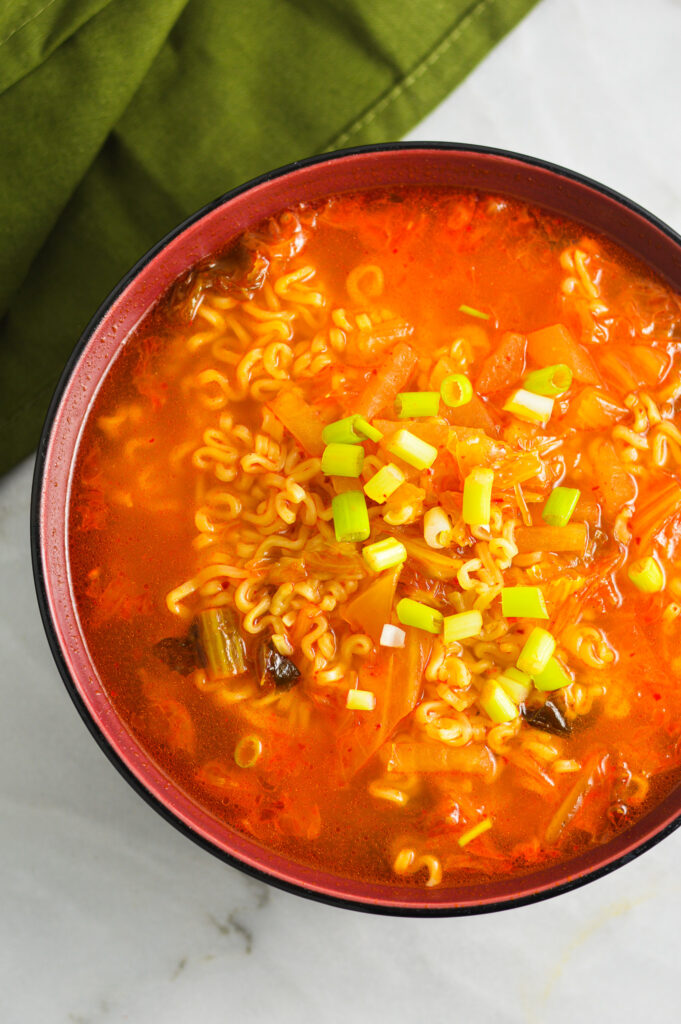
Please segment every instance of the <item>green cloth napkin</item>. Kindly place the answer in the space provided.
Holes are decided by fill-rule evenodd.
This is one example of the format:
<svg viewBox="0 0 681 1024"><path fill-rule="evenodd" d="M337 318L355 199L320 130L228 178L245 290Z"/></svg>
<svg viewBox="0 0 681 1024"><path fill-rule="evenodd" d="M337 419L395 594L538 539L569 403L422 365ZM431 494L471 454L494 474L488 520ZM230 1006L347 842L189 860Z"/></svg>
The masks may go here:
<svg viewBox="0 0 681 1024"><path fill-rule="evenodd" d="M166 232L200 206L247 179L289 161L333 149L399 138L451 91L537 0L2 0L0 20L0 473L35 448L49 399L65 361L89 318L124 272Z"/></svg>

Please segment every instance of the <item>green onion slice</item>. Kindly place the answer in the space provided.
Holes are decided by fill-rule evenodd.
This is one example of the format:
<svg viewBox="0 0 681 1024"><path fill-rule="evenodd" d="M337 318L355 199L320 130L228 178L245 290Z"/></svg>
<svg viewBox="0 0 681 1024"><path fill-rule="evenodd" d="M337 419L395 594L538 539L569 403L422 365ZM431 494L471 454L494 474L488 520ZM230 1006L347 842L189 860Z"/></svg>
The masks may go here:
<svg viewBox="0 0 681 1024"><path fill-rule="evenodd" d="M404 648L405 644L406 635L405 631L391 623L385 623L382 628L379 642L381 646L392 648Z"/></svg>
<svg viewBox="0 0 681 1024"><path fill-rule="evenodd" d="M374 426L368 422L365 418L358 414L353 417L354 423L354 429L369 440L376 442L380 441L383 437L383 433Z"/></svg>
<svg viewBox="0 0 681 1024"><path fill-rule="evenodd" d="M497 679L491 679L485 683L478 699L480 705L494 723L501 723L511 721L518 717L519 713L518 707Z"/></svg>
<svg viewBox="0 0 681 1024"><path fill-rule="evenodd" d="M388 447L389 451L409 464L420 470L428 469L434 462L438 453L437 448L424 441L405 429L397 431Z"/></svg>
<svg viewBox="0 0 681 1024"><path fill-rule="evenodd" d="M437 416L439 409L440 393L436 391L428 392L402 392L397 395L394 403L396 415L401 419Z"/></svg>
<svg viewBox="0 0 681 1024"><path fill-rule="evenodd" d="M503 587L501 592L502 606L502 614L506 617L520 617L546 619L549 617L541 588L534 586L515 586L513 587Z"/></svg>
<svg viewBox="0 0 681 1024"><path fill-rule="evenodd" d="M482 467L474 467L465 479L463 491L463 503L462 514L464 523L475 526L489 525L491 512L491 499L494 476L493 470Z"/></svg>
<svg viewBox="0 0 681 1024"><path fill-rule="evenodd" d="M255 734L248 734L240 739L237 743L234 752L234 762L241 768L249 768L256 764L262 755L263 745L261 738Z"/></svg>
<svg viewBox="0 0 681 1024"><path fill-rule="evenodd" d="M490 319L490 315L480 311L475 308L468 305L463 304L458 307L460 312L464 313L471 316L485 320Z"/></svg>
<svg viewBox="0 0 681 1024"><path fill-rule="evenodd" d="M468 611L453 614L445 617L443 621L443 640L445 644L452 643L479 635L482 630L483 624L482 613L478 610L473 609Z"/></svg>
<svg viewBox="0 0 681 1024"><path fill-rule="evenodd" d="M530 676L514 667L510 666L504 670L503 674L499 678L499 682L509 696L513 699L516 704L524 703L527 699L532 689L532 680Z"/></svg>
<svg viewBox="0 0 681 1024"><path fill-rule="evenodd" d="M334 444L360 444L363 438L357 431L355 425L355 421L357 417L353 415L331 423L324 427L322 431L322 438L325 444L329 445Z"/></svg>
<svg viewBox="0 0 681 1024"><path fill-rule="evenodd" d="M523 382L523 386L527 391L552 398L559 397L569 390L572 383L573 375L571 370L566 364L556 364L551 366L541 368L530 373Z"/></svg>
<svg viewBox="0 0 681 1024"><path fill-rule="evenodd" d="M560 663L555 657L551 657L542 671L533 676L533 681L536 688L541 691L553 691L568 686L572 683L572 679Z"/></svg>
<svg viewBox="0 0 681 1024"><path fill-rule="evenodd" d="M438 635L442 629L443 617L441 612L421 602L408 598L403 598L398 603L396 609L398 619L402 624L412 626Z"/></svg>
<svg viewBox="0 0 681 1024"><path fill-rule="evenodd" d="M370 535L370 525L366 503L364 495L361 491L349 490L332 497L332 508L336 541L340 542L347 541L353 542L367 540Z"/></svg>
<svg viewBox="0 0 681 1024"><path fill-rule="evenodd" d="M551 526L558 527L563 527L567 525L573 513L580 496L581 490L559 486L552 491L545 504L542 513L542 519Z"/></svg>
<svg viewBox="0 0 681 1024"><path fill-rule="evenodd" d="M665 586L665 577L663 569L654 557L646 556L631 563L628 569L628 578L638 589L645 593L652 593L661 592Z"/></svg>
<svg viewBox="0 0 681 1024"><path fill-rule="evenodd" d="M383 504L406 479L403 472L393 463L388 463L377 471L364 485L364 491L369 498L378 503Z"/></svg>
<svg viewBox="0 0 681 1024"><path fill-rule="evenodd" d="M449 408L457 408L469 403L473 396L473 390L471 382L465 374L451 374L444 378L440 387L440 393L443 401Z"/></svg>
<svg viewBox="0 0 681 1024"><path fill-rule="evenodd" d="M556 642L553 636L547 631L539 627L534 627L521 651L516 663L518 669L534 678L545 669L555 650Z"/></svg>
<svg viewBox="0 0 681 1024"><path fill-rule="evenodd" d="M388 538L363 547L362 554L364 559L372 571L377 572L398 565L407 559L407 551L403 543L394 538Z"/></svg>
<svg viewBox="0 0 681 1024"><path fill-rule="evenodd" d="M524 389L517 389L504 404L503 409L513 414L524 421L534 424L546 425L551 416L554 402L552 398L531 392Z"/></svg>
<svg viewBox="0 0 681 1024"><path fill-rule="evenodd" d="M377 442L381 440L383 436L382 432L370 424L365 418L358 414L355 414L329 424L322 429L322 438L325 444L360 444L367 439Z"/></svg>
<svg viewBox="0 0 681 1024"><path fill-rule="evenodd" d="M322 472L329 476L338 476L355 478L359 476L363 468L364 456L364 451L362 447L354 444L345 444L334 443L327 445L322 455L321 464Z"/></svg>
<svg viewBox="0 0 681 1024"><path fill-rule="evenodd" d="M375 709L376 705L376 697L374 693L368 690L353 689L348 691L346 698L346 708L350 710L359 711L371 711Z"/></svg>

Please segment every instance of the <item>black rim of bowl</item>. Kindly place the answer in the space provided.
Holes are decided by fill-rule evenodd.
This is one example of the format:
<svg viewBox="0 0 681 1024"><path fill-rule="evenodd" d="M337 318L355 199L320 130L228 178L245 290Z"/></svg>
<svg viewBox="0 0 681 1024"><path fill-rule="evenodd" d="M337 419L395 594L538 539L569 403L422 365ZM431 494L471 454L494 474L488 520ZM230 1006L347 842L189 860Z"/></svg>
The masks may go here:
<svg viewBox="0 0 681 1024"><path fill-rule="evenodd" d="M50 613L41 550L40 516L43 478L54 419L66 387L88 342L108 310L146 265L169 243L193 224L232 199L254 187L308 166L335 161L354 155L402 150L451 151L500 157L544 170L586 186L640 216L666 235L681 248L681 237L665 223L635 202L595 180L557 164L508 150L471 144L430 141L385 143L348 148L292 162L258 176L225 193L189 216L146 252L110 292L87 325L75 346L58 381L47 412L37 451L33 476L30 515L30 540L33 575L42 622L53 657L69 695L90 733L102 751L136 793L164 819L201 848L231 866L262 882L293 894L332 906L380 915L418 918L468 916L495 912L539 902L572 891L606 875L632 861L656 845L681 826L681 809L672 821L655 834L613 860L580 876L533 893L478 905L443 907L421 907L397 906L335 896L285 880L244 862L198 834L156 797L128 767L110 744L85 706L67 666Z"/></svg>

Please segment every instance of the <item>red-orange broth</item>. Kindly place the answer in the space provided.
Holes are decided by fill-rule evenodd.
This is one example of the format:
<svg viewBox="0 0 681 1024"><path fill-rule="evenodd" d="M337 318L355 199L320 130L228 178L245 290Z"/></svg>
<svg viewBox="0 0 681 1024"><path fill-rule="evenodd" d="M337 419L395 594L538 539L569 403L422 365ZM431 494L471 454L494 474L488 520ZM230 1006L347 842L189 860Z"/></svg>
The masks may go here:
<svg viewBox="0 0 681 1024"><path fill-rule="evenodd" d="M69 536L73 583L82 625L104 686L120 716L173 783L234 829L299 861L356 878L432 886L508 876L567 858L617 835L676 785L681 757L681 654L677 640L681 598L679 535L681 439L675 408L681 392L681 308L678 296L630 257L571 222L503 197L430 189L404 188L338 196L275 216L184 276L139 326L111 367L84 428L75 474ZM322 427L360 412L384 437L360 440L365 463L359 478L322 473ZM572 380L543 425L503 408L533 370L567 364ZM534 675L508 695L509 675L534 627L550 632L564 686L538 691ZM396 605L407 597L445 617L479 610L482 628L457 642L399 620ZM473 398L456 408L439 401L435 415L398 420L394 398L404 392L437 392L451 374L467 376ZM335 539L332 499L350 489L368 509L370 536L360 542ZM494 471L488 526L463 522L465 479L479 466ZM433 463L422 470L388 451L397 424L436 449ZM502 589L523 585L545 602L547 619L502 616ZM375 573L361 554L367 545L390 537L406 545L407 560ZM559 485L581 492L567 525L551 527L541 516L549 494ZM383 504L362 496L367 480L390 461L405 480ZM632 561L652 557L663 588L644 593L628 578ZM232 630L241 655L221 669L205 652ZM385 622L405 631L403 649L380 645ZM427 541L424 515L440 508L445 526ZM347 710L348 691L365 691L371 710Z"/></svg>

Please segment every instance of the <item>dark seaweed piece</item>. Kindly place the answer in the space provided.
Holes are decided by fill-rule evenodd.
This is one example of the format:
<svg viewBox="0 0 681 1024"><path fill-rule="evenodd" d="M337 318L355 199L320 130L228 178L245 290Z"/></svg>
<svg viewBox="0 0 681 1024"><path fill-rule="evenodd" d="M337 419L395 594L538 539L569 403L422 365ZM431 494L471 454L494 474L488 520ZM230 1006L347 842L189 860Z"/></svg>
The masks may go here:
<svg viewBox="0 0 681 1024"><path fill-rule="evenodd" d="M548 700L540 707L523 710L523 716L529 725L543 731L562 736L569 735L572 730L563 713L553 701Z"/></svg>
<svg viewBox="0 0 681 1024"><path fill-rule="evenodd" d="M270 641L261 646L258 653L258 657L260 680L260 685L265 686L269 683L273 683L278 690L288 690L295 684L300 676L300 671L294 663L287 657L279 653Z"/></svg>
<svg viewBox="0 0 681 1024"><path fill-rule="evenodd" d="M182 637L168 637L161 640L154 645L152 649L155 656L172 670L186 677L198 666L198 661L196 647L192 634Z"/></svg>

